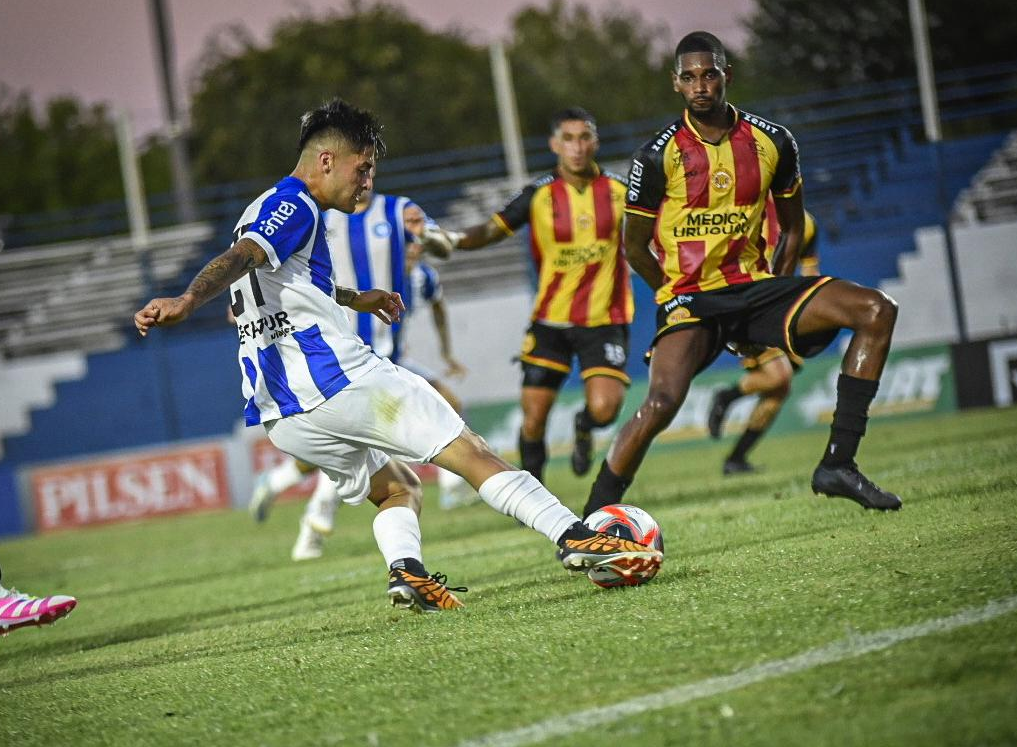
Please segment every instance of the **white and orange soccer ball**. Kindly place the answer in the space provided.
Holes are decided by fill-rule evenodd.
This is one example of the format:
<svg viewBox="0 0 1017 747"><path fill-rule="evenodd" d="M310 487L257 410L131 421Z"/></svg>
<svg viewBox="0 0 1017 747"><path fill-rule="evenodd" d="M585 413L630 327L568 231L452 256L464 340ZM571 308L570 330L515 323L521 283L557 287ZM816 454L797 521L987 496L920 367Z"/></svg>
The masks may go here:
<svg viewBox="0 0 1017 747"><path fill-rule="evenodd" d="M637 542L654 548L663 552L664 548L663 537L660 527L650 514L641 508L627 504L612 504L597 510L584 520L584 524L591 529ZM634 586L645 583L656 575L658 567L644 573L625 573L608 565L590 569L588 576L593 583L601 587Z"/></svg>

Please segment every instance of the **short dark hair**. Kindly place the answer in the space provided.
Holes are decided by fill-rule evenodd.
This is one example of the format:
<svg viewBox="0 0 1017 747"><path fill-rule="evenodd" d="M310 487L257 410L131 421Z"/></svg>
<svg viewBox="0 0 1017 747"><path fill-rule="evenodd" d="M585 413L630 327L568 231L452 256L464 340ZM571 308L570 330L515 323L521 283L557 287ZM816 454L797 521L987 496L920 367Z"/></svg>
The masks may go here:
<svg viewBox="0 0 1017 747"><path fill-rule="evenodd" d="M377 158L385 155L386 147L381 135L383 127L372 113L354 106L337 97L302 115L298 150L302 151L310 140L322 132L330 131L343 140L358 153L374 145Z"/></svg>
<svg viewBox="0 0 1017 747"><path fill-rule="evenodd" d="M578 106L574 106L559 111L551 118L550 125L550 132L553 136L563 122L567 121L578 120L586 122L590 124L593 130L596 130L596 121L593 115L583 108Z"/></svg>
<svg viewBox="0 0 1017 747"><path fill-rule="evenodd" d="M680 67L680 57L685 54L702 52L709 53L715 57L719 66L723 69L727 64L726 53L723 45L718 38L709 32L701 31L696 31L688 34L680 40L675 50L674 66L677 71Z"/></svg>

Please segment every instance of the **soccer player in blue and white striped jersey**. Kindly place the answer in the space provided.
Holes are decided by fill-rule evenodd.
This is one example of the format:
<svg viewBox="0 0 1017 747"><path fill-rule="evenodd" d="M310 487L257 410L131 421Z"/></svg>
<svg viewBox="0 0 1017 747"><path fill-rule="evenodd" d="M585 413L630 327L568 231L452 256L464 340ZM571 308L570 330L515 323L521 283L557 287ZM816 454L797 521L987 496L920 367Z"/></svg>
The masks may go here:
<svg viewBox="0 0 1017 747"><path fill-rule="evenodd" d="M376 289L361 291L337 286L320 211L330 208L352 213L360 196L371 188L377 158L385 153L379 125L372 115L337 99L305 114L301 121L300 155L293 173L257 199L240 220L238 241L202 269L180 297L151 299L133 318L143 337L154 327L181 323L196 309L229 287L240 338L240 356L248 424L262 423L276 448L324 469L348 496L368 498L380 509L374 521L375 539L389 567L388 595L393 605L420 611L439 611L463 606L438 574L429 574L423 564L418 517L421 491L418 478L400 459L433 463L463 476L489 505L543 534L558 545L557 555L567 569L582 571L605 564L628 573L655 573L663 554L644 546L587 529L578 517L529 474L514 468L492 452L425 380L378 356L358 338L339 304L394 322L404 309L400 294Z"/></svg>

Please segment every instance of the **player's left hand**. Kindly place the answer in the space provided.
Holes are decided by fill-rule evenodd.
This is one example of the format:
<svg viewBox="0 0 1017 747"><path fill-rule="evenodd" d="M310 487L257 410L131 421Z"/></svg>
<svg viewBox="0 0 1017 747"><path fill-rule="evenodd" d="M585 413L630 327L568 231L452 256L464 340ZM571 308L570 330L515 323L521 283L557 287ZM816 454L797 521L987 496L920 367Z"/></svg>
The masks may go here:
<svg viewBox="0 0 1017 747"><path fill-rule="evenodd" d="M406 307L399 293L386 291L378 289L374 289L360 292L349 305L353 310L363 313L371 313L386 323L390 325L399 320Z"/></svg>
<svg viewBox="0 0 1017 747"><path fill-rule="evenodd" d="M465 377L468 371L461 363L451 356L449 356L444 358L446 369L444 373L445 377L460 379Z"/></svg>
<svg viewBox="0 0 1017 747"><path fill-rule="evenodd" d="M173 298L157 298L150 301L134 315L135 326L143 338L153 326L172 326L185 320L193 310L193 303L185 295Z"/></svg>

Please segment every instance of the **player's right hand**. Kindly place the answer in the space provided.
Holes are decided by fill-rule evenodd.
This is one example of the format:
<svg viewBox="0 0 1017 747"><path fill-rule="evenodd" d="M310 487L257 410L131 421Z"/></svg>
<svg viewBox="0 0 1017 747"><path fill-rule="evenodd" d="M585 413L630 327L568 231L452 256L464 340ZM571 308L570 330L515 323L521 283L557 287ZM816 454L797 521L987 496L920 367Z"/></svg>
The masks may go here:
<svg viewBox="0 0 1017 747"><path fill-rule="evenodd" d="M462 233L443 229L434 224L430 224L424 228L419 238L419 242L425 250L434 256L444 259L448 258L464 236Z"/></svg>
<svg viewBox="0 0 1017 747"><path fill-rule="evenodd" d="M191 302L184 296L172 298L157 298L150 301L134 315L135 326L143 338L153 326L172 326L185 320L190 314L193 309Z"/></svg>

